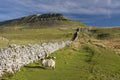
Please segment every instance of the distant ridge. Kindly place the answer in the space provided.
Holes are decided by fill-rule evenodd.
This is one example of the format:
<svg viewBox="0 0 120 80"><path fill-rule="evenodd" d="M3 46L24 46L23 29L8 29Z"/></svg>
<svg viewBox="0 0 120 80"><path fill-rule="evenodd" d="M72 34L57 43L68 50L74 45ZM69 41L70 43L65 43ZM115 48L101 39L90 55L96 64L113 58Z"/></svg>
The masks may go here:
<svg viewBox="0 0 120 80"><path fill-rule="evenodd" d="M65 25L69 25L74 24L75 25L76 24L80 24L78 25L84 26L84 24L78 21L76 21L68 19L66 17L65 18L63 14L55 13L49 13L47 14L36 14L23 17L19 18L6 21L0 23L0 26L30 26L35 27L36 25L36 27L51 26L58 26L63 25L61 26Z"/></svg>

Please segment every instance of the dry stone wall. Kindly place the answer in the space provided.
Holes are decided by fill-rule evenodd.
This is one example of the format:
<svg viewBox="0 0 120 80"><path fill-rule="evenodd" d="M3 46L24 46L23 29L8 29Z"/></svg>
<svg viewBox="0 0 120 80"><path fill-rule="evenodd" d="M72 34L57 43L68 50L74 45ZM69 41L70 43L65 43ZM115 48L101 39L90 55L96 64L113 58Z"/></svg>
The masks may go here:
<svg viewBox="0 0 120 80"><path fill-rule="evenodd" d="M80 33L80 28L77 28L75 33L74 34L72 41L74 42L75 41L78 39L79 31Z"/></svg>
<svg viewBox="0 0 120 80"><path fill-rule="evenodd" d="M5 73L3 72L11 72L13 73L21 69L19 68L24 65L28 64L34 61L37 61L39 56L40 58L45 57L45 55L48 55L55 51L60 49L71 43L71 41L63 41L61 42L52 42L40 44L30 45L11 45L7 48L1 48L0 51L0 76L3 76L1 75Z"/></svg>

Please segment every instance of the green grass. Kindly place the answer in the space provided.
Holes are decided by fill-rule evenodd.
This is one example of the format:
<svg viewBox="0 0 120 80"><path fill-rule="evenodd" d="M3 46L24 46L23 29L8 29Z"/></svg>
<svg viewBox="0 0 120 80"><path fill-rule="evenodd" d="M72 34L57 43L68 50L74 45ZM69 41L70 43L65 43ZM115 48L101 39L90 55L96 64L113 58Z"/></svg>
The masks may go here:
<svg viewBox="0 0 120 80"><path fill-rule="evenodd" d="M91 44L84 44L83 46L76 48L75 49L73 45L68 46L53 53L52 52L52 56L54 56L57 58L56 61L56 67L54 70L48 69L50 68L44 69L40 67L42 66L38 63L40 62L35 62L22 67L20 72L17 72L14 74L7 73L1 78L0 79L7 80L119 80L120 78L120 57L113 52L112 50L105 48L98 47ZM30 44L41 43L51 41L71 40L75 31L75 30L70 29L66 30L60 30L59 27L46 28L42 28L38 29L39 28L33 28L35 29L30 28L12 27L5 27L0 29L0 37L4 37L8 39L9 41L10 42L6 41L0 40L0 47L6 47L8 43L13 44L11 43L20 44ZM104 37L102 35L102 39L111 39L111 35L116 35L112 37L114 39L118 39L120 38L119 35L120 34L119 29L97 29L97 31L93 32L80 32L79 37L80 38L85 42L87 41L87 39L95 38L100 39L98 36L100 34L110 34L110 36Z"/></svg>
<svg viewBox="0 0 120 80"><path fill-rule="evenodd" d="M24 19L20 18L8 21L1 22L0 25L1 26L5 26L14 27L12 26L16 27L14 26L19 26L23 27L23 25L25 29L25 25L26 26L30 28L30 27L33 28L38 28L47 27L51 27L55 26L53 27L60 26L58 27L66 26L70 27L68 26L84 26L86 25L81 22L73 20L65 19L53 20L52 17L48 19L44 20L40 20L38 16L34 15L33 17L31 16L24 17ZM35 17L34 19L32 18Z"/></svg>
<svg viewBox="0 0 120 80"><path fill-rule="evenodd" d="M94 29L89 32L91 32L90 36L91 34L91 37L93 37L97 39L104 39L102 40L107 39L107 40L112 39L113 40L120 39L120 28L119 27L117 28L94 28L96 29L92 28Z"/></svg>
<svg viewBox="0 0 120 80"><path fill-rule="evenodd" d="M53 53L52 56L56 56L56 68L54 70L48 69L50 68L44 69L40 67L41 65L37 62L29 64L25 67L22 67L20 72L17 72L8 79L13 80L119 80L120 78L120 59L118 55L114 54L111 50L94 46L90 44L86 44L78 48L73 48L72 46L68 46L64 48Z"/></svg>
<svg viewBox="0 0 120 80"><path fill-rule="evenodd" d="M50 28L34 29L21 29L23 30L9 27L6 27L0 30L1 31L0 33L0 37L3 37L8 39L10 44L31 44L40 43L52 41L58 41L71 40L75 31L76 30L61 30L58 28ZM8 40L7 42L5 41L0 41L0 47L7 46L6 44L8 44Z"/></svg>
<svg viewBox="0 0 120 80"><path fill-rule="evenodd" d="M44 69L42 68L40 63L38 62L31 63L21 68L21 71L16 72L15 74L7 73L3 75L0 79L1 80L120 80L120 57L117 55L111 50L107 48L101 48L86 42L93 38L98 39L109 39L107 40L114 39L120 39L120 28L95 28L95 30L91 30L90 32L80 32L79 37L85 44L76 48L72 45L70 45L51 54L51 56L55 56L56 58L56 68L53 70L48 68ZM11 44L15 43L20 45L23 44L31 44L47 42L52 41L56 41L71 40L75 32L75 30L69 29L62 30L58 28L73 28L86 26L82 23L77 21L67 20L53 20L55 21L50 20L42 21L38 21L38 20L33 23L28 23L29 17L24 21L20 23L15 21L16 22L11 23L7 22L6 27L0 27L0 37L3 37L8 39L10 41L0 40L0 47L7 47L8 43Z"/></svg>
<svg viewBox="0 0 120 80"><path fill-rule="evenodd" d="M52 20L46 21L46 20L44 21L36 21L30 25L27 25L30 23L26 23L26 25L20 24L21 25L17 25L16 21L15 22L16 24L7 22L5 23L12 24L14 25L12 26L13 25L5 26L5 24L3 28L1 25L0 30L0 37L3 37L8 39L10 41L5 42L7 41L0 41L0 47L7 47L8 44L20 44L18 45L25 44L23 45L30 44L41 43L45 42L56 41L60 41L71 40L73 36L73 35L75 32L75 30L69 29L72 28L76 28L85 26L84 24L78 21L68 20ZM62 30L59 28L69 28L68 30Z"/></svg>
<svg viewBox="0 0 120 80"><path fill-rule="evenodd" d="M8 41L6 41L0 40L0 47L6 47L8 45Z"/></svg>

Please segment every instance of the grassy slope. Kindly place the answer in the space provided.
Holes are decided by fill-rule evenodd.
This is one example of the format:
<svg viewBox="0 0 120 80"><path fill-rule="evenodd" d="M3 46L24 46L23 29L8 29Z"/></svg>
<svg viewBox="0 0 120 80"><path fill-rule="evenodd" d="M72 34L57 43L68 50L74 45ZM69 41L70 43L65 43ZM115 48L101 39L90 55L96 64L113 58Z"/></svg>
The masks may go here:
<svg viewBox="0 0 120 80"><path fill-rule="evenodd" d="M2 77L8 80L10 79L13 80L74 80L72 79L79 80L119 80L120 78L120 71L119 73L120 67L120 57L114 53L114 52L109 49L102 48L89 44L84 44L83 46L75 48L74 47L73 45L65 47L66 48L57 51L52 54L52 55L57 57L56 62L56 66L55 70L45 69L43 69L41 68L39 63L38 62L32 63L26 66L27 67L22 67L20 72L18 72L13 75L9 74L10 75L5 75ZM55 40L70 40L73 35L73 33L76 31L72 30L60 30L57 28L36 29L21 29L23 30L18 29L14 30L9 28L8 29L4 29L3 32L1 30L1 36L5 37L13 41L12 42L12 43L23 44L33 43L37 43L42 42L42 40L46 41ZM105 30L100 29L96 34L95 36L95 33L92 33L93 38L94 37L100 33L107 33L111 34L113 33L119 35L119 32L118 29L115 33L115 31L111 29ZM84 33L80 35L79 35L84 41L87 40L85 36L84 38ZM118 37L117 39L119 39L119 36ZM104 40L106 38L105 36ZM87 34L86 32L85 34ZM31 40L32 38L32 42Z"/></svg>
<svg viewBox="0 0 120 80"><path fill-rule="evenodd" d="M21 29L23 30L19 29L15 29L8 27L9 28L5 28L1 30L0 38L1 36L7 38L10 42L11 45L12 43L19 44L32 44L44 42L53 41L69 40L70 40L73 35L75 31L76 30L61 30L58 28L50 28L34 29ZM1 39L0 43L0 47L5 47L8 43L8 41L2 41Z"/></svg>
<svg viewBox="0 0 120 80"><path fill-rule="evenodd" d="M22 67L21 71L16 73L12 76L11 76L10 80L74 80L72 79L77 80L119 80L120 78L120 71L119 73L120 67L120 60L119 56L114 54L114 52L113 52L108 49L106 49L94 46L90 44L86 44L80 47L76 48L75 48L72 46L68 46L63 49L60 50L53 53L52 56L56 56L57 57L56 62L56 68L54 70L48 69L43 69L41 68L39 63L38 62L32 63L26 66L27 67Z"/></svg>
<svg viewBox="0 0 120 80"><path fill-rule="evenodd" d="M8 42L9 41L4 41L0 40L0 47L6 47L8 43L13 44L11 43L20 44L32 44L44 42L53 41L68 40L70 40L74 33L74 30L60 30L60 28L73 28L86 26L82 23L77 21L67 20L58 20L54 21L51 20L47 21L37 21L33 23L30 26L29 23L23 24L19 24L18 26L17 22L15 26L15 23L12 23L6 22L9 26L0 27L0 37L3 37L8 39L10 41ZM28 20L24 21L27 22L27 21Z"/></svg>
<svg viewBox="0 0 120 80"><path fill-rule="evenodd" d="M17 26L22 26L20 27L24 26L27 26L35 28L38 27L42 27L55 26L59 26L57 25L62 26L84 26L86 25L78 21L67 19L69 18L64 17L64 15L60 14L61 15L57 14L59 15L47 14L39 15L39 16L35 14L36 15L31 15L19 18L6 21L2 22L0 22L0 26L10 26L8 27L12 26L10 27Z"/></svg>
<svg viewBox="0 0 120 80"><path fill-rule="evenodd" d="M110 40L111 38L113 40L120 39L120 27L116 28L98 28L91 30L91 36L96 38L99 39L104 39L102 40L106 39Z"/></svg>
<svg viewBox="0 0 120 80"><path fill-rule="evenodd" d="M43 28L54 27L74 27L72 28L76 27L80 27L81 26L82 27L87 26L81 22L73 20L49 20L41 21L37 21L30 23L26 22L30 20L25 20L27 21L23 21L26 23L17 24L19 23L10 23L6 21L6 24L0 25L0 27L6 27L11 28L9 27L14 28L19 28L24 29L25 28L32 29L30 28L34 29L38 28L37 29Z"/></svg>

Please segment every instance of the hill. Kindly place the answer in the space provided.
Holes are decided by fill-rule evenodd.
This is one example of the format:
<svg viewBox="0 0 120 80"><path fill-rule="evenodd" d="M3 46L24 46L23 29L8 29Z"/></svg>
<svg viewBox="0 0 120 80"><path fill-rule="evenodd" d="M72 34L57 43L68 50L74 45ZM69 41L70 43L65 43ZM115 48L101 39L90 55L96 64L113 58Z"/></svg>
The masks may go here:
<svg viewBox="0 0 120 80"><path fill-rule="evenodd" d="M78 38L75 42L68 46L53 53L52 54L51 56L55 56L56 58L56 67L54 70L46 69L42 69L40 66L42 65L38 62L34 62L25 66L21 67L21 71L17 72L14 74L8 73L4 75L0 79L5 80L51 80L74 80L72 79L79 80L119 80L120 78L120 71L119 73L120 67L120 38L120 28L110 28L90 27L82 27L80 31ZM83 26L85 25L77 21L70 20L66 18L61 14L54 14L54 17L53 14L45 14L41 15L37 14L33 15L32 15L12 20L7 21L0 23L1 26L5 26L0 29L0 47L8 47L9 44L20 44L18 45L38 44L45 42L50 42L71 40L76 30L77 29L74 28ZM83 30L86 29L88 30Z"/></svg>
<svg viewBox="0 0 120 80"><path fill-rule="evenodd" d="M103 47L99 45L97 45L90 41L87 40L90 39L94 39L91 37L92 38L88 38L84 35L88 35L88 37L90 33L88 32L81 32L80 31L78 40L76 41L72 44L68 46L53 53L52 54L51 56L55 56L56 58L56 67L54 70L48 69L50 68L45 69L41 68L41 63L40 65L39 61L35 62L32 63L22 67L21 70L22 71L17 72L14 74L12 74L8 73L1 78L1 79L8 80L45 80L66 80L74 80L72 79L79 80L115 80L119 80L120 78L120 71L119 73L120 67L120 59L119 55L116 55L114 51L106 45L106 47ZM97 30L102 32L105 30L97 29ZM96 40L101 40L99 39L98 39ZM108 30L107 28L106 31ZM69 37L71 37L70 35ZM66 33L66 30L65 31ZM97 35L97 32L96 33Z"/></svg>
<svg viewBox="0 0 120 80"><path fill-rule="evenodd" d="M120 39L120 27L112 27L108 28L102 27L104 28L96 27L94 28L93 28L89 31L91 32L91 36L97 38L95 39L106 40L104 39L111 40Z"/></svg>
<svg viewBox="0 0 120 80"><path fill-rule="evenodd" d="M51 14L36 14L23 17L11 20L5 21L0 23L0 26L19 26L23 27L21 26L28 27L32 27L33 28L37 27L41 27L56 26L72 26L70 25L77 26L86 26L84 24L78 21L76 21L68 19L66 17L65 18L63 14L57 14L59 13L53 14L55 13Z"/></svg>
<svg viewBox="0 0 120 80"><path fill-rule="evenodd" d="M73 35L75 30L71 28L73 28L82 27L86 25L82 23L81 22L68 19L62 14L33 14L35 15L31 15L20 18L15 19L6 21L0 23L0 47L5 47L9 44L14 44L12 43L19 44L30 44L30 43L32 44L45 42L54 41L67 40L71 40L71 39ZM65 29L67 30L64 30Z"/></svg>

